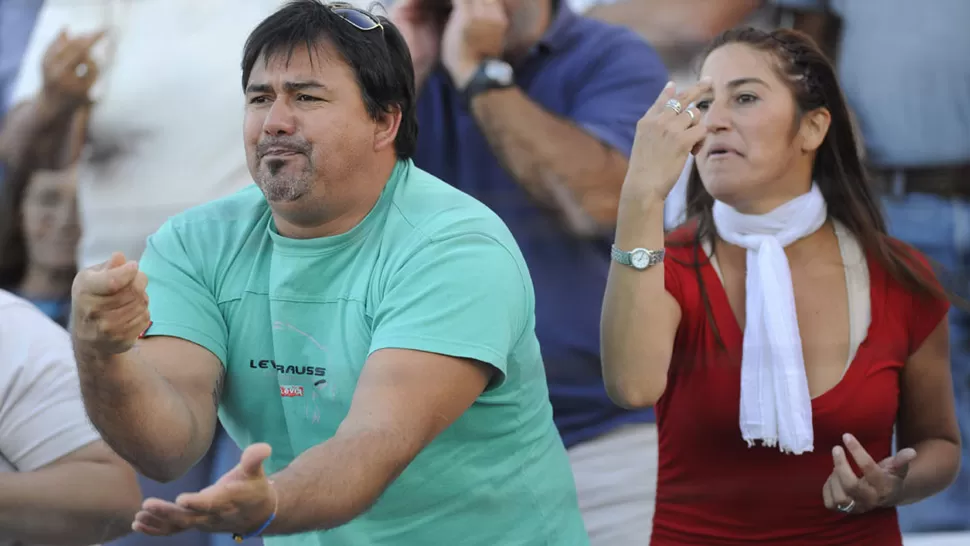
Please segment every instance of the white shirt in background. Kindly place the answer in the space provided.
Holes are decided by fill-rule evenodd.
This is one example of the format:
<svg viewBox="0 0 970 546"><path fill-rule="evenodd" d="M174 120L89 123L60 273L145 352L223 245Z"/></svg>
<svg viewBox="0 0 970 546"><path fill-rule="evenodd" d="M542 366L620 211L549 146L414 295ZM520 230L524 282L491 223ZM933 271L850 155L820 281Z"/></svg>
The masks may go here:
<svg viewBox="0 0 970 546"><path fill-rule="evenodd" d="M45 50L63 27L76 34L111 27L111 35L96 47L95 58L105 59L112 39L117 43L114 61L105 68L91 95L98 103L91 116L89 141L79 173L79 207L83 234L79 247L79 266L85 267L107 260L113 251L123 251L130 260L140 258L147 238L173 214L236 191L252 182L245 163L242 132L244 100L240 66L244 42L255 26L284 3L280 0L46 0L38 18L13 94L14 101L31 97L41 86L41 60Z"/></svg>
<svg viewBox="0 0 970 546"><path fill-rule="evenodd" d="M88 419L83 405L76 366L68 333L31 304L5 291L0 290L0 472L27 472L39 469L99 439L99 435ZM0 540L0 546L10 545Z"/></svg>

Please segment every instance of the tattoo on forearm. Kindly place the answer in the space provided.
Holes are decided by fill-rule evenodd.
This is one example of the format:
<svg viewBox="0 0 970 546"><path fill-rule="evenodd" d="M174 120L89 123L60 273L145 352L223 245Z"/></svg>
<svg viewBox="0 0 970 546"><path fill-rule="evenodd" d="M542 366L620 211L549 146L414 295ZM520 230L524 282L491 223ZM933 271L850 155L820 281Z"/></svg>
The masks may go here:
<svg viewBox="0 0 970 546"><path fill-rule="evenodd" d="M226 373L224 368L220 373L214 388L212 392L213 402L216 408L218 409L223 391Z"/></svg>

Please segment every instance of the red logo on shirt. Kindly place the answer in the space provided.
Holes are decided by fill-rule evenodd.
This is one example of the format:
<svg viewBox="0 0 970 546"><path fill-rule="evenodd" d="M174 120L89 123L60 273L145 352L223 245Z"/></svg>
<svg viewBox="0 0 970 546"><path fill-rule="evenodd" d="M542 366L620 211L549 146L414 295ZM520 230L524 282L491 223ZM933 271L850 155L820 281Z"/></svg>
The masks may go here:
<svg viewBox="0 0 970 546"><path fill-rule="evenodd" d="M148 325L145 329L138 337L139 339L144 338L148 331L151 327L153 323L151 320Z"/></svg>
<svg viewBox="0 0 970 546"><path fill-rule="evenodd" d="M288 386L280 385L280 393L282 397L302 397L304 394L304 390L302 386Z"/></svg>

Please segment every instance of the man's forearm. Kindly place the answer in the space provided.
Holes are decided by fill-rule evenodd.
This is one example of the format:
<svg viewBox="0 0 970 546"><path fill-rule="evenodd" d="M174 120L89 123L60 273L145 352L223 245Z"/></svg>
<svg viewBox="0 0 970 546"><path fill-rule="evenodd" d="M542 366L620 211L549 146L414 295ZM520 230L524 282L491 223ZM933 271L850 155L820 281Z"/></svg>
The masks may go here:
<svg viewBox="0 0 970 546"><path fill-rule="evenodd" d="M516 87L479 94L473 99L472 110L493 151L507 170L537 201L560 212L571 229L579 234L594 235L604 227L612 227L615 223L619 196L628 163L623 156L573 124L546 111Z"/></svg>
<svg viewBox="0 0 970 546"><path fill-rule="evenodd" d="M653 47L663 50L670 48L689 47L706 44L718 34L739 24L762 4L762 0L680 0L673 2L666 0L625 0L619 2L594 6L587 12L587 16L632 29L647 39Z"/></svg>
<svg viewBox="0 0 970 546"><path fill-rule="evenodd" d="M8 114L0 127L0 162L4 163L12 170L25 169L62 169L67 159L64 148L71 131L71 124L80 104L59 101L46 97L42 92L33 99L15 106Z"/></svg>
<svg viewBox="0 0 970 546"><path fill-rule="evenodd" d="M184 474L204 455L213 437L214 430L193 413L187 400L139 352L138 345L124 354L105 356L75 341L75 349L84 404L90 419L108 444L120 455L145 475L158 481L167 482Z"/></svg>
<svg viewBox="0 0 970 546"><path fill-rule="evenodd" d="M105 542L128 533L141 499L131 493L139 490L128 482L136 479L129 469L126 473L121 464L90 461L55 465L31 472L0 472L0 542L20 540L27 543L56 545L63 544L79 545Z"/></svg>
<svg viewBox="0 0 970 546"><path fill-rule="evenodd" d="M342 437L339 432L335 437L301 454L286 468L271 476L279 499L277 516L266 535L283 535L335 528L352 520L367 511L390 484L406 467L410 460L387 458L387 450L379 447L387 444L387 435L362 433Z"/></svg>

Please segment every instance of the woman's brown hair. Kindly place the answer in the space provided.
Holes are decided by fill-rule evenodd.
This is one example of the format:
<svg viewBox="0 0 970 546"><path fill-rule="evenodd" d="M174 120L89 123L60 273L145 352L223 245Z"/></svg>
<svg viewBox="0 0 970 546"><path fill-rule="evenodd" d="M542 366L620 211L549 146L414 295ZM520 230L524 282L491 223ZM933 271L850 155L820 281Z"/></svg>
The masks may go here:
<svg viewBox="0 0 970 546"><path fill-rule="evenodd" d="M889 237L883 215L869 180L859 152L855 130L832 64L811 38L801 32L784 29L767 32L751 28L740 28L727 31L715 39L702 57L727 44L743 44L771 55L777 60L776 69L793 94L799 117L818 108L826 108L831 116L831 125L814 159L813 177L826 201L829 216L841 222L860 242L865 251L879 263L891 277L913 293L943 299L949 297L934 279L932 272L911 248ZM684 239L677 237L668 241L668 246L688 246L694 248L694 261L690 265L695 271L709 317L710 305L701 275L701 267L707 260L701 249L706 241L713 250L716 233L712 214L714 199L704 188L695 163L689 176L686 194L688 222L696 226L694 237Z"/></svg>
<svg viewBox="0 0 970 546"><path fill-rule="evenodd" d="M26 272L28 261L27 245L23 229L22 205L27 185L27 177L18 169L4 173L3 179L0 183L0 289L15 291L21 283Z"/></svg>

